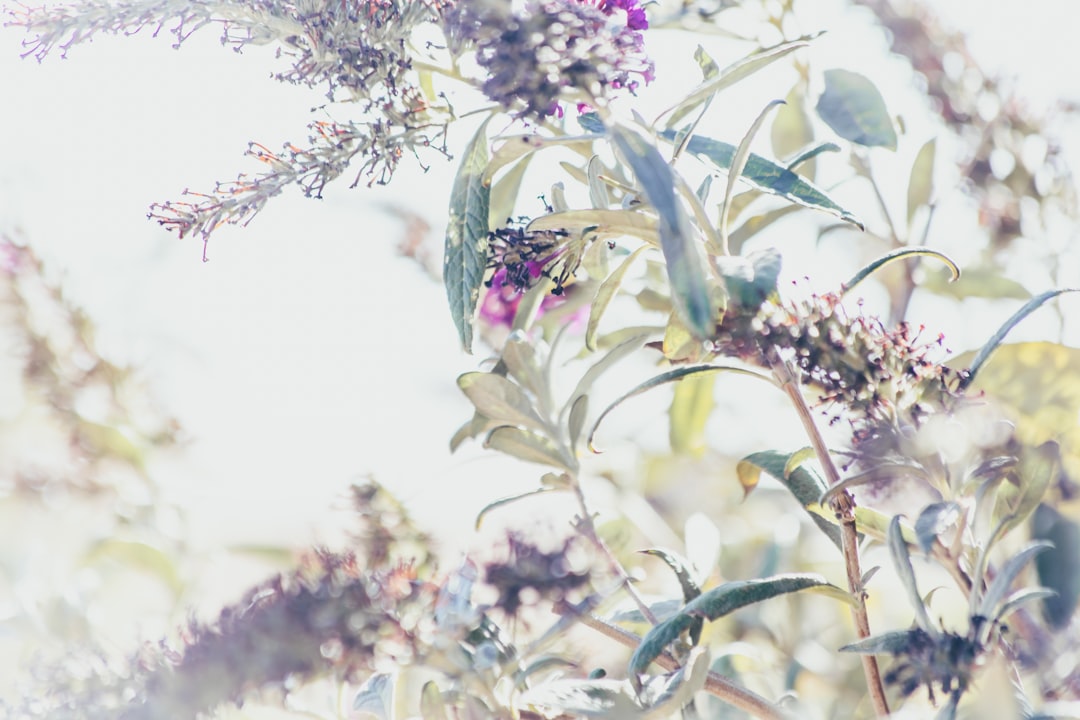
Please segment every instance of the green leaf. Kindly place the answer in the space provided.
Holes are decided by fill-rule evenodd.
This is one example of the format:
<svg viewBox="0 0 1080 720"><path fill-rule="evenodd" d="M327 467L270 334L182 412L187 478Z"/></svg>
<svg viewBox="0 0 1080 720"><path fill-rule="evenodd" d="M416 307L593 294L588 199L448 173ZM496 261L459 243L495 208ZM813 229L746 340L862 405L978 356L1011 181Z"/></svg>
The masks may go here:
<svg viewBox="0 0 1080 720"><path fill-rule="evenodd" d="M568 417L568 431L572 451L576 451L579 442L583 431L588 409L588 394L583 394L576 397L571 405Z"/></svg>
<svg viewBox="0 0 1080 720"><path fill-rule="evenodd" d="M86 566L113 563L122 567L136 570L158 579L175 595L179 595L183 590L183 584L174 559L161 549L145 542L115 538L109 538L97 542L91 546L82 558L82 565Z"/></svg>
<svg viewBox="0 0 1080 720"><path fill-rule="evenodd" d="M484 181L490 184L496 173L505 166L545 148L557 146L579 146L583 150L587 149L592 141L598 138L598 135L552 137L533 134L528 134L498 138L503 141L495 148L491 158L485 169Z"/></svg>
<svg viewBox="0 0 1080 720"><path fill-rule="evenodd" d="M914 527L920 549L928 555L931 551L935 540L944 532L955 525L961 516L961 509L959 504L955 502L937 502L929 505L923 509L916 520Z"/></svg>
<svg viewBox="0 0 1080 720"><path fill-rule="evenodd" d="M794 204L788 204L749 218L729 235L729 251L734 255L739 255L747 241L774 223L789 215L802 210L802 206Z"/></svg>
<svg viewBox="0 0 1080 720"><path fill-rule="evenodd" d="M577 461L567 456L565 452L549 438L515 427L504 426L497 428L490 433L484 446L526 461L554 467L570 472L576 472Z"/></svg>
<svg viewBox="0 0 1080 720"><path fill-rule="evenodd" d="M667 115L671 115L666 124L666 128L672 128L715 94L764 68L795 50L808 46L809 42L819 35L815 34L784 42L755 52L726 67L716 76L706 80L676 105L666 110L658 116L656 122Z"/></svg>
<svg viewBox="0 0 1080 720"><path fill-rule="evenodd" d="M449 720L446 710L447 705L437 684L433 681L428 681L423 686L420 698L420 707L422 720Z"/></svg>
<svg viewBox="0 0 1080 720"><path fill-rule="evenodd" d="M657 657L684 632L691 628L697 618L715 620L743 607L785 594L831 585L822 577L815 574L785 574L763 579L739 581L725 583L704 593L686 605L680 613L657 625L645 636L631 658L628 673L632 680L642 674L652 662Z"/></svg>
<svg viewBox="0 0 1080 720"><path fill-rule="evenodd" d="M779 276L782 266L782 255L774 248L767 248L742 256L724 256L715 258L715 265L724 279L730 303L736 308L753 312L765 301L776 294Z"/></svg>
<svg viewBox="0 0 1080 720"><path fill-rule="evenodd" d="M605 417L613 410L627 400L643 393L662 384L679 381L686 377L700 373L725 372L732 372L757 378L775 385L772 377L758 371L738 366L726 365L695 365L681 367L660 374L642 383L623 395L607 407L596 420L588 436L588 445L593 452L599 452L595 449L593 441L596 432Z"/></svg>
<svg viewBox="0 0 1080 720"><path fill-rule="evenodd" d="M534 410L532 401L520 387L502 375L486 372L469 372L458 377L458 386L473 404L478 412L496 422L536 429L544 429L545 423Z"/></svg>
<svg viewBox="0 0 1080 720"><path fill-rule="evenodd" d="M1015 483L1003 483L998 486L993 515L995 520L1000 519L1004 524L1003 532L1007 532L1017 527L1031 515L1044 498L1053 481L1057 477L1060 466L1060 452L1058 444L1051 440L1035 448L1025 448L1021 454Z"/></svg>
<svg viewBox="0 0 1080 720"><path fill-rule="evenodd" d="M525 157L514 165L500 178L492 185L489 200L489 227L495 227L502 226L513 214L522 182L532 156Z"/></svg>
<svg viewBox="0 0 1080 720"><path fill-rule="evenodd" d="M484 177L488 161L487 126L490 118L483 122L465 149L451 192L445 243L444 280L451 313L465 352L471 352L474 318L487 261L489 225L490 187Z"/></svg>
<svg viewBox="0 0 1080 720"><path fill-rule="evenodd" d="M616 294L633 262L651 246L643 245L636 249L625 258L620 265L601 282L591 306L585 337L586 347L590 350L597 350L596 339L600 320Z"/></svg>
<svg viewBox="0 0 1080 720"><path fill-rule="evenodd" d="M659 227L656 219L638 211L630 210L586 209L552 213L535 218L527 227L527 231L554 230L564 230L571 233L595 232L599 235L624 235L638 237L656 243L659 238Z"/></svg>
<svg viewBox="0 0 1080 720"><path fill-rule="evenodd" d="M881 146L895 151L897 144L897 136L883 98L872 82L863 75L843 69L833 69L825 72L825 90L819 100L816 108L819 115L837 135L852 142L869 147Z"/></svg>
<svg viewBox="0 0 1080 720"><path fill-rule="evenodd" d="M540 713L545 717L556 715L568 715L574 717L601 718L625 718L635 720L642 717L642 711L629 684L625 681L605 679L586 680L566 678L548 681L530 688L520 695L520 708Z"/></svg>
<svg viewBox="0 0 1080 720"><path fill-rule="evenodd" d="M1052 627L1059 629L1068 625L1080 599L1080 526L1049 505L1041 504L1032 516L1032 539L1050 542L1053 546L1036 557L1035 563L1040 584L1055 591L1055 596L1046 598L1043 604L1043 613L1047 621Z"/></svg>
<svg viewBox="0 0 1080 720"><path fill-rule="evenodd" d="M991 621L996 620L998 616L997 612L1015 580L1027 565L1040 554L1051 548L1050 543L1043 541L1037 541L1029 544L1008 559L1002 566L989 585L979 605L978 614Z"/></svg>
<svg viewBox="0 0 1080 720"><path fill-rule="evenodd" d="M1047 291L1033 298L1023 306L1000 327L980 350L967 370L962 386L967 387L975 378L985 363L1012 329L1021 321L1048 301L1062 294L1080 290L1075 288L1068 288L1059 290Z"/></svg>
<svg viewBox="0 0 1080 720"><path fill-rule="evenodd" d="M796 173L751 152L739 177L751 186L764 192L779 196L799 205L828 213L862 228L862 224L849 212L835 203L822 191ZM687 145L687 151L725 171L729 170L737 148L731 144L694 134ZM675 142L681 135L669 130L662 133L660 137Z"/></svg>
<svg viewBox="0 0 1080 720"><path fill-rule="evenodd" d="M912 167L907 192L907 220L909 228L918 209L929 204L933 193L933 175L936 150L936 139L931 139L924 144L917 155Z"/></svg>
<svg viewBox="0 0 1080 720"><path fill-rule="evenodd" d="M614 126L611 131L614 144L634 173L650 202L659 215L659 229L661 249L665 258L669 282L676 305L686 324L699 338L710 337L715 324L708 286L696 240L685 212L675 193L675 180L672 170L656 148L635 132L620 126Z"/></svg>
<svg viewBox="0 0 1080 720"><path fill-rule="evenodd" d="M660 559L674 572L682 590L684 603L688 603L701 595L701 588L694 579L689 562L680 555L672 551L660 548L652 548L640 551L640 552ZM691 624L688 629L691 645L696 645L700 639L704 624L704 618L696 618L696 622Z"/></svg>
<svg viewBox="0 0 1080 720"><path fill-rule="evenodd" d="M816 158L817 156L826 152L838 152L842 149L834 143L830 142L822 142L806 148L793 157L786 165L787 169L794 172L800 167Z"/></svg>
<svg viewBox="0 0 1080 720"><path fill-rule="evenodd" d="M770 139L773 156L783 158L795 155L798 151L812 143L814 138L813 128L805 106L805 81L801 80L791 88L785 97L785 105L778 109L770 129ZM794 170L789 163L788 168Z"/></svg>
<svg viewBox="0 0 1080 720"><path fill-rule="evenodd" d="M842 547L840 529L811 509L817 506L818 499L829 489L823 478L810 466L803 464L788 471L790 460L797 453L782 453L775 451L761 451L747 456L737 463L737 474L745 494L749 494L757 484L761 470L765 471L784 485L809 515L815 524L838 548Z"/></svg>
<svg viewBox="0 0 1080 720"><path fill-rule="evenodd" d="M736 182L744 170L749 159L751 143L771 111L785 102L781 100L773 100L761 111L741 141L734 154L729 168L724 197L720 212L720 241L725 253L729 254L728 231L729 220L732 199Z"/></svg>
<svg viewBox="0 0 1080 720"><path fill-rule="evenodd" d="M910 603L915 611L915 619L920 628L933 637L938 637L940 633L937 627L932 623L918 588L906 542L901 531L900 516L893 517L889 525L887 536L889 551L899 579L907 594Z"/></svg>
<svg viewBox="0 0 1080 720"><path fill-rule="evenodd" d="M952 273L953 281L961 277L959 266L947 256L937 251L924 247L903 247L887 253L868 264L860 270L851 278L841 286L841 294L848 292L876 271L894 261L915 256L927 256L936 258L946 264Z"/></svg>
<svg viewBox="0 0 1080 720"><path fill-rule="evenodd" d="M713 391L716 377L709 375L697 375L677 384L669 411L669 439L672 450L677 453L701 455L705 448L705 427L714 405Z"/></svg>
<svg viewBox="0 0 1080 720"><path fill-rule="evenodd" d="M498 499L489 503L483 507L477 515L474 524L474 529L479 530L486 515L490 512L499 508L516 502L523 499L546 493L559 491L555 488L546 486L515 495Z"/></svg>
<svg viewBox="0 0 1080 720"><path fill-rule="evenodd" d="M840 652L851 652L868 655L885 654L898 654L907 650L913 640L920 634L920 630L905 630L888 632L866 638L839 648Z"/></svg>
<svg viewBox="0 0 1080 720"><path fill-rule="evenodd" d="M618 362L641 348L652 332L643 332L639 329L625 328L632 331L627 337L609 350L605 356L589 367L577 383L563 412L567 412L579 397L587 393L599 377Z"/></svg>
<svg viewBox="0 0 1080 720"><path fill-rule="evenodd" d="M930 292L955 299L977 298L1029 300L1032 296L1023 284L1003 276L1001 268L985 267L965 267L961 276L955 280L952 271L927 272L919 287Z"/></svg>

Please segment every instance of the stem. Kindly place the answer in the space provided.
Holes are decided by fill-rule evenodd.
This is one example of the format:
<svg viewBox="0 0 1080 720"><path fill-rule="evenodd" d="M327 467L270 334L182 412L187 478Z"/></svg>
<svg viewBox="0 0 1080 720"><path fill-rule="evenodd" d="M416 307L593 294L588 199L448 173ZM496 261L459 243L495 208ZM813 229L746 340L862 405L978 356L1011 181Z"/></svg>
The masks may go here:
<svg viewBox="0 0 1080 720"><path fill-rule="evenodd" d="M779 707L753 692L733 683L727 678L709 670L705 684L705 691L731 705L748 713L753 717L765 720L785 720L789 717ZM588 612L578 616L582 624L631 649L635 649L642 643L642 638L631 632L610 624ZM653 660L656 664L669 671L677 670L681 663L666 650Z"/></svg>
<svg viewBox="0 0 1080 720"><path fill-rule="evenodd" d="M848 490L836 493L829 504L841 526L841 543L849 589L855 601L852 612L859 640L870 636L870 626L865 602L866 594L862 584L862 574L859 560L854 498ZM767 358L774 374L791 401L800 418L830 487L840 482L840 474L815 423L810 409L798 386L798 382L773 346L766 349ZM872 655L860 655L869 692L877 717L889 716L889 709L876 657Z"/></svg>
<svg viewBox="0 0 1080 720"><path fill-rule="evenodd" d="M599 536L596 530L591 513L588 507L578 478L574 476L572 485L580 510L580 518L576 528L586 536L607 560L610 568L620 580L623 588L632 599L642 614L653 627L659 623L657 617L644 601L634 587L631 579L623 566L608 546Z"/></svg>

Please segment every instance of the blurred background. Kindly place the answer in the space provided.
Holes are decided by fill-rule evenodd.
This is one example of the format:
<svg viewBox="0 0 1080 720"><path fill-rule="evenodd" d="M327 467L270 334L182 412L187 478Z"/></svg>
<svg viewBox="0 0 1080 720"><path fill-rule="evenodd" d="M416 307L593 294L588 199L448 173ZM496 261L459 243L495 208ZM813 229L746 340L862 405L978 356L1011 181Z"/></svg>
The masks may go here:
<svg viewBox="0 0 1080 720"><path fill-rule="evenodd" d="M348 173L315 201L290 188L244 228L222 228L211 239L204 264L200 239L178 239L146 218L148 206L257 168L242 154L250 140L275 148L287 141L302 142L320 93L270 80L279 63L272 48L225 49L212 28L194 35L177 51L165 35L103 36L71 49L68 59L20 60L21 31L0 29L3 159L0 163L0 296L0 493L0 678L57 637L105 642L121 649L168 632L183 614L210 612L271 571L288 565L293 549L340 542L352 525L349 485L373 478L399 496L420 527L434 532L448 558L470 547L475 513L491 499L535 488L538 471L468 445L451 456L448 439L472 412L453 380L485 359L485 348L464 355L446 309L443 288L415 254L438 270L452 165L433 157L430 172L404 162L390 186L350 189ZM1047 144L1060 143L1062 162L1080 168L1080 80L1075 71L1075 30L1080 12L1069 0L1030 0L1024 4L949 0L932 4L940 27L965 33L969 59L1002 83L1001 96L1046 122ZM938 187L962 185L941 120L926 112L926 88L907 60L888 54L888 37L867 6L828 0L803 15L801 32L830 29L808 52L814 68L853 68L873 79L907 131L899 152L876 167L886 198L904 198L910 166L923 142L939 134ZM1056 210L1042 222L1006 217L1018 224L1002 254L1013 294L998 300L916 292L908 310L957 353L977 347L1032 292L1080 284L1075 218ZM883 249L789 233L776 226L789 280L809 276L818 290L829 289ZM930 244L952 254L962 266L982 263L996 241L983 217L994 203L943 191ZM784 96L795 80L790 68L775 68L721 99L710 115L710 134L736 142L768 100ZM700 72L674 35L659 31L649 39L658 75L637 106L662 110L696 84ZM1077 302L1063 299L1058 307L1033 315L1010 339L1052 339L1080 345ZM667 441L662 401L649 419L630 424L632 442ZM875 202L866 189L839 187L833 196L860 215ZM721 66L748 51L705 36ZM990 175L1005 179L1018 160L998 154ZM867 287L868 308L888 308L887 289ZM451 150L460 149L471 133L466 124L451 130ZM1034 140L1027 150L1034 174L1047 151ZM533 174L535 194L543 192L552 179ZM899 10L923 13L928 4L897 3Z"/></svg>

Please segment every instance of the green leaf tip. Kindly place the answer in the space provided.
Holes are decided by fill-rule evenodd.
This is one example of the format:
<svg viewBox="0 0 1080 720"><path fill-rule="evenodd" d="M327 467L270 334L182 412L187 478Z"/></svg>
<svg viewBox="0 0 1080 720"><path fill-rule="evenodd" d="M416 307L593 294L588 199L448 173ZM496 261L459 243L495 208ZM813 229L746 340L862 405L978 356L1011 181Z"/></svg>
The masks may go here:
<svg viewBox="0 0 1080 720"><path fill-rule="evenodd" d="M452 188L446 230L444 262L444 282L451 314L463 348L467 352L471 352L474 319L487 262L490 199L491 189L485 175L489 160L487 133L489 118L482 123L464 151Z"/></svg>
<svg viewBox="0 0 1080 720"><path fill-rule="evenodd" d="M816 109L819 115L837 135L854 143L869 147L884 147L895 151L897 147L897 137L893 123L880 92L870 80L861 74L841 69L833 69L825 72L825 90L819 99Z"/></svg>

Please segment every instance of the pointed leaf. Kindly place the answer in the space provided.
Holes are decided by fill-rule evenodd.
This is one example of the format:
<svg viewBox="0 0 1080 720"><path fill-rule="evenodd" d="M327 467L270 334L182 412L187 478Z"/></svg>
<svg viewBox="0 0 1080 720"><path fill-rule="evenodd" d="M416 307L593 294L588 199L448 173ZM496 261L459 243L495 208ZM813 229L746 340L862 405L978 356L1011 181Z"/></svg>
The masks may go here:
<svg viewBox="0 0 1080 720"><path fill-rule="evenodd" d="M1057 595L1056 591L1045 587L1036 587L1034 588L1023 588L1013 593L1007 598L1004 601L998 610L993 620L1000 623L1010 614L1021 606L1030 602L1052 598Z"/></svg>
<svg viewBox="0 0 1080 720"><path fill-rule="evenodd" d="M555 467L570 472L576 471L576 461L566 456L562 449L546 437L514 427L503 426L491 431L484 446L526 461Z"/></svg>
<svg viewBox="0 0 1080 720"><path fill-rule="evenodd" d="M1069 624L1080 598L1080 526L1050 506L1043 503L1035 512L1032 519L1032 539L1052 542L1052 547L1037 557L1035 561L1040 584L1055 591L1055 596L1046 598L1043 604L1043 614L1050 625L1057 630Z"/></svg>
<svg viewBox="0 0 1080 720"><path fill-rule="evenodd" d="M724 198L720 213L720 241L725 253L729 254L728 229L732 198L736 182L744 170L749 159L751 143L772 110L779 106L784 104L784 100L773 100L761 111L741 141L734 154L728 172Z"/></svg>
<svg viewBox="0 0 1080 720"><path fill-rule="evenodd" d="M936 146L936 139L931 139L923 145L916 157L910 175L907 193L907 220L909 228L918 209L929 204L933 193L933 177Z"/></svg>
<svg viewBox="0 0 1080 720"><path fill-rule="evenodd" d="M596 350L596 338L600 320L613 299L628 271L636 259L646 250L651 247L647 245L641 245L622 261L618 267L602 281L590 308L590 313L586 331L585 340L586 347L592 350Z"/></svg>
<svg viewBox="0 0 1080 720"><path fill-rule="evenodd" d="M700 454L705 448L705 427L714 406L713 390L715 383L715 376L707 375L697 375L677 384L669 411L669 440L672 450L677 453L688 454Z"/></svg>
<svg viewBox="0 0 1080 720"><path fill-rule="evenodd" d="M840 652L851 652L868 655L885 654L899 654L906 650L915 638L926 635L920 628L912 630L896 631L888 632L866 638L839 648Z"/></svg>
<svg viewBox="0 0 1080 720"><path fill-rule="evenodd" d="M429 681L424 684L421 692L420 703L421 714L422 720L449 720L446 710L447 704L443 698L437 684L433 681Z"/></svg>
<svg viewBox="0 0 1080 720"><path fill-rule="evenodd" d="M572 404L568 416L568 431L572 451L576 451L578 444L581 439L588 408L588 394L578 395Z"/></svg>
<svg viewBox="0 0 1080 720"><path fill-rule="evenodd" d="M777 110L770 131L770 138L772 153L775 157L783 158L792 156L813 142L813 128L805 107L805 81L800 79L785 96L785 105ZM794 170L790 161L787 168Z"/></svg>
<svg viewBox="0 0 1080 720"><path fill-rule="evenodd" d="M586 231L595 232L601 235L624 235L638 237L656 243L659 237L659 226L655 218L638 211L628 210L589 209L587 210L569 210L545 215L535 218L527 227L527 231L554 230L565 230L573 234L579 234Z"/></svg>
<svg viewBox="0 0 1080 720"><path fill-rule="evenodd" d="M568 411L577 398L589 392L592 386L601 375L609 370L618 362L641 348L652 332L642 332L641 329L627 328L632 331L626 339L620 342L607 352L604 357L589 367L578 382L573 391L564 412Z"/></svg>
<svg viewBox="0 0 1080 720"><path fill-rule="evenodd" d="M825 90L819 100L816 108L819 115L840 137L858 144L871 147L878 146L894 150L897 146L897 136L884 101L874 84L863 75L843 69L833 69L825 72Z"/></svg>
<svg viewBox="0 0 1080 720"><path fill-rule="evenodd" d="M973 381L985 362L1013 328L1028 315L1050 300L1064 293L1077 292L1079 288L1069 288L1060 290L1047 291L1031 299L1003 324L980 350L968 370L963 384L964 388Z"/></svg>
<svg viewBox="0 0 1080 720"><path fill-rule="evenodd" d="M882 267L896 260L914 256L928 256L936 258L945 263L951 271L953 280L960 278L960 269L951 259L942 253L925 247L904 247L890 252L873 261L864 267L845 283L841 287L841 293L846 293Z"/></svg>
<svg viewBox="0 0 1080 720"><path fill-rule="evenodd" d="M834 143L830 142L822 142L807 148L796 155L787 163L786 168L794 172L800 167L814 159L819 155L826 152L838 152L842 149Z"/></svg>
<svg viewBox="0 0 1080 720"><path fill-rule="evenodd" d="M501 375L485 372L470 372L462 375L457 379L460 388L481 414L497 422L537 429L545 428L545 423L537 414L529 397L519 386Z"/></svg>
<svg viewBox="0 0 1080 720"><path fill-rule="evenodd" d="M635 132L617 125L611 132L615 146L632 169L650 202L659 215L659 229L661 249L665 258L672 296L688 327L701 339L711 335L715 324L709 292L697 242L685 212L675 193L675 179L671 169L656 148Z"/></svg>
<svg viewBox="0 0 1080 720"><path fill-rule="evenodd" d="M464 350L471 352L474 316L487 262L489 219L490 187L483 177L488 163L487 125L491 118L483 122L464 151L451 192L445 243L444 282L452 316Z"/></svg>
<svg viewBox="0 0 1080 720"><path fill-rule="evenodd" d="M657 121L667 115L672 114L665 125L670 129L676 125L697 107L720 91L764 68L795 50L808 45L818 35L809 35L757 51L724 68L718 75L702 83L676 105L666 110L658 116Z"/></svg>
<svg viewBox="0 0 1080 720"><path fill-rule="evenodd" d="M488 217L489 227L496 227L501 226L512 216L523 179L532 157L531 155L524 158L514 165L500 178L492 185L489 198L489 212Z"/></svg>
<svg viewBox="0 0 1080 720"><path fill-rule="evenodd" d="M814 448L807 446L792 453L787 459L784 465L783 472L783 478L787 479L806 462L817 458Z"/></svg>
<svg viewBox="0 0 1080 720"><path fill-rule="evenodd" d="M686 377L700 373L708 373L725 371L750 376L774 384L772 377L758 371L738 366L726 365L697 365L676 368L656 376L642 383L623 395L607 407L596 420L588 437L588 446L596 453L593 441L596 432L605 417L613 410L627 400L660 385L672 382L676 382Z"/></svg>
<svg viewBox="0 0 1080 720"><path fill-rule="evenodd" d="M759 473L751 469L764 470L783 484L810 516L815 524L838 548L842 548L840 531L837 525L818 514L813 508L817 507L818 500L828 489L824 480L811 466L799 465L789 473L785 472L793 454L785 454L774 451L752 453L737 464L737 473L747 495L756 484ZM748 484L752 480L754 484Z"/></svg>
<svg viewBox="0 0 1080 720"><path fill-rule="evenodd" d="M926 608L918 589L906 542L903 537L900 524L900 516L893 517L890 523L887 537L890 553L899 578L908 596L909 601L915 611L915 619L920 628L933 637L937 637L939 632L930 619Z"/></svg>
<svg viewBox="0 0 1080 720"><path fill-rule="evenodd" d="M763 579L729 582L708 591L686 605L680 613L654 627L643 639L631 659L628 672L631 678L636 678L683 632L690 629L697 618L714 620L741 608L781 595L830 585L821 576L813 574L786 574Z"/></svg>
<svg viewBox="0 0 1080 720"><path fill-rule="evenodd" d="M796 204L788 204L761 214L750 217L729 235L729 251L735 256L740 255L744 246L747 241L776 222L789 215L804 210L803 206Z"/></svg>
<svg viewBox="0 0 1080 720"><path fill-rule="evenodd" d="M1009 591L1014 581L1029 563L1040 554L1051 548L1050 542L1038 541L1029 544L1007 560L989 585L979 605L978 614L988 620L996 617L996 612Z"/></svg>
<svg viewBox="0 0 1080 720"><path fill-rule="evenodd" d="M474 524L474 529L479 530L486 515L490 512L499 508L529 497L556 491L556 488L550 487L542 487L515 495L501 498L490 503L483 507L477 515Z"/></svg>
<svg viewBox="0 0 1080 720"><path fill-rule="evenodd" d="M782 265L782 255L774 248L767 248L742 256L725 256L715 258L715 264L725 283L730 303L736 308L753 311L777 292L778 280Z"/></svg>
<svg viewBox="0 0 1080 720"><path fill-rule="evenodd" d="M914 527L920 548L924 553L929 554L937 537L944 532L955 525L961 515L961 509L958 503L952 502L939 502L926 506L916 520Z"/></svg>
<svg viewBox="0 0 1080 720"><path fill-rule="evenodd" d="M797 174L754 153L750 153L745 167L739 177L751 186L759 190L782 197L796 204L828 213L861 227L861 223L849 212L832 201L825 193ZM687 151L725 171L729 169L735 156L736 146L699 135L694 135L687 144ZM674 142L682 136L673 131L665 131L660 137Z"/></svg>
<svg viewBox="0 0 1080 720"><path fill-rule="evenodd" d="M1020 459L1016 483L1004 483L998 487L994 510L994 519L1002 518L1005 525L1002 532L1009 532L1026 520L1042 501L1053 481L1057 477L1060 465L1060 452L1057 442L1048 441L1037 448L1026 448Z"/></svg>

